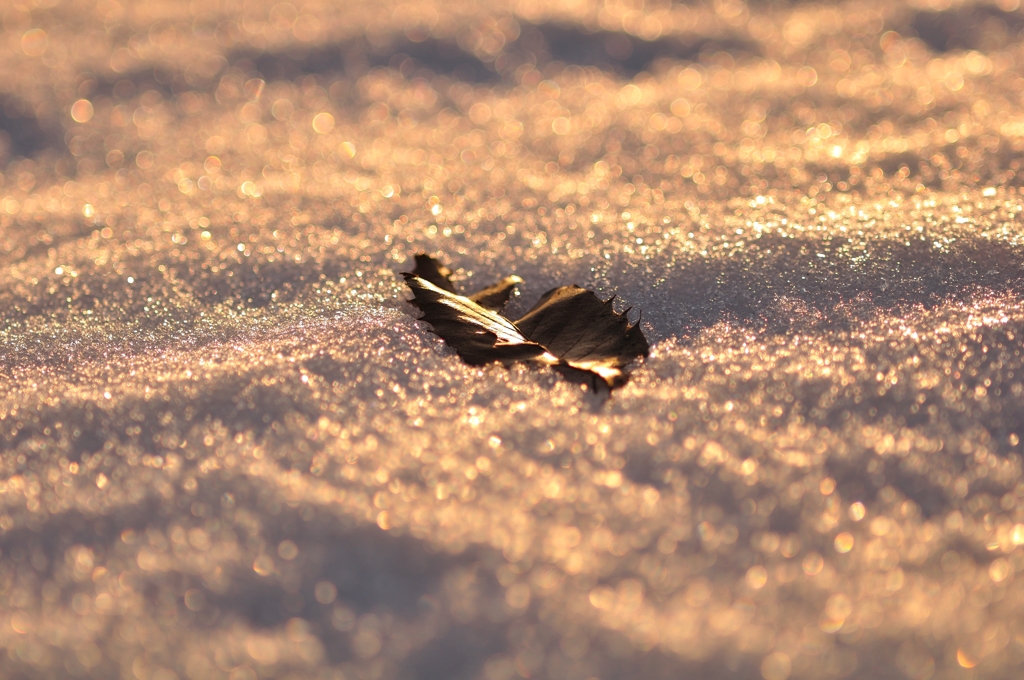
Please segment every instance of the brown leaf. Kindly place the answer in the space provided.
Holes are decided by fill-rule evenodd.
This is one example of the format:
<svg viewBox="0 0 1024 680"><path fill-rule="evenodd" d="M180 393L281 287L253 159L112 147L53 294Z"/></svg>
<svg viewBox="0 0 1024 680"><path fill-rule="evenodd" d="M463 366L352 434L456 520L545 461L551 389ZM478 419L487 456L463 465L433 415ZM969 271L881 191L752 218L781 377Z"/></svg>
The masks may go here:
<svg viewBox="0 0 1024 680"><path fill-rule="evenodd" d="M574 285L560 287L547 292L528 313L515 322L498 313L503 308L520 277L512 276L469 297L458 295L450 279L451 271L427 255L417 255L415 272L402 274L415 295L412 302L424 312L423 318L468 364L479 365L494 361L506 362L527 361L585 372L611 389L625 383L628 378L625 368L638 357L647 355L650 348L637 322L631 326L625 313L615 313L611 300L601 302L594 293Z"/></svg>

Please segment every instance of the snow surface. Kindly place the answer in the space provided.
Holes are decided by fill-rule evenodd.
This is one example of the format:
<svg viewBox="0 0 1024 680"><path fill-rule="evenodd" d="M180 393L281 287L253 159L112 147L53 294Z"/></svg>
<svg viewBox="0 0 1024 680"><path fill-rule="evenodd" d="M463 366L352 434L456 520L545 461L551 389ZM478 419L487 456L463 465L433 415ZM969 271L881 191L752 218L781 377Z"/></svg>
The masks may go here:
<svg viewBox="0 0 1024 680"><path fill-rule="evenodd" d="M13 0L2 10L0 124L0 644L0 678L251 679L259 678L561 680L648 678L1011 678L1024 655L1024 500L1019 439L1024 433L1021 181L1024 16L1015 0L980 2L705 3L546 1L471 3ZM419 251L444 259L467 290L515 273L525 279L508 312L514 318L554 285L584 285L638 313L653 352L609 399L546 369L466 366L416 319L400 276Z"/></svg>

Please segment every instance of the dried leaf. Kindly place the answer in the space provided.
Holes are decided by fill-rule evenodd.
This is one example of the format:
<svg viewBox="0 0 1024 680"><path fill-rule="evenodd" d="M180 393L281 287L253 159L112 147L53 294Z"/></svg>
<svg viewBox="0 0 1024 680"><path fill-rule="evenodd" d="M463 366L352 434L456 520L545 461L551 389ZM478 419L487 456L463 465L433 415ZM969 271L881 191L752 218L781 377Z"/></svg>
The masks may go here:
<svg viewBox="0 0 1024 680"><path fill-rule="evenodd" d="M452 271L426 254L417 254L415 258L416 266L412 274L431 283L445 291L455 294L457 292L450 278ZM505 278L499 282L470 296L469 299L490 310L500 312L504 307L514 289L515 285L522 282L521 278L513 275Z"/></svg>
<svg viewBox="0 0 1024 680"><path fill-rule="evenodd" d="M450 269L440 263L433 258L425 254L419 254L415 256L416 267L412 273L416 276L429 282L441 289L454 294L456 291L450 279L452 273Z"/></svg>
<svg viewBox="0 0 1024 680"><path fill-rule="evenodd" d="M504 362L527 361L585 372L610 388L623 384L627 378L625 367L635 359L648 353L649 347L637 323L630 325L626 313L615 313L611 300L603 302L592 292L574 285L560 287L546 293L528 313L515 322L498 313L503 308L516 284L522 281L518 276L511 276L469 297L458 295L452 282L450 269L425 255L417 255L415 272L402 274L415 295L412 302L424 312L423 318L468 364L479 365L494 361Z"/></svg>
<svg viewBox="0 0 1024 680"><path fill-rule="evenodd" d="M526 315L514 322L517 328L528 338L544 347L570 367L595 373L611 387L625 382L624 367L637 358L648 354L649 347L637 322L631 326L625 313L615 313L612 304L613 298L603 302L591 291L573 285L556 288L546 293Z"/></svg>
<svg viewBox="0 0 1024 680"><path fill-rule="evenodd" d="M459 354L461 358L471 365L480 365L496 361L511 363L516 361L537 360L543 363L555 364L559 361L548 354L543 347L528 340L509 319L482 306L470 299L447 291L412 273L404 273L405 280L414 293L413 303L424 312L423 319L432 325L436 333Z"/></svg>
<svg viewBox="0 0 1024 680"><path fill-rule="evenodd" d="M476 293L470 296L470 299L484 307L496 312L503 310L515 286L523 280L519 277L514 275L504 278L499 282Z"/></svg>

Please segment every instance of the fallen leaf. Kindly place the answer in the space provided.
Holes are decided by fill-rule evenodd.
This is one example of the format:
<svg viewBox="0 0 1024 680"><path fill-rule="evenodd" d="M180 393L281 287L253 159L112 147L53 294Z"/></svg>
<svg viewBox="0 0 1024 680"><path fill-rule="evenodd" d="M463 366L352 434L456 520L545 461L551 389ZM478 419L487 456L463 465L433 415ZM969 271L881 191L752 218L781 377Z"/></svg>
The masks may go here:
<svg viewBox="0 0 1024 680"><path fill-rule="evenodd" d="M452 271L426 254L419 254L415 256L416 267L413 272L414 275L431 283L441 289L454 294L457 293L451 279ZM521 283L522 279L515 275L509 276L497 283L470 296L469 299L486 308L493 311L501 311L507 302L516 284Z"/></svg>
<svg viewBox="0 0 1024 680"><path fill-rule="evenodd" d="M526 315L514 322L517 328L530 340L537 343L572 368L598 374L611 388L626 381L623 368L637 358L648 354L649 346L639 326L639 321L631 326L625 313L616 313L612 307L613 298L602 303L593 292L573 285L556 288L546 293Z"/></svg>
<svg viewBox="0 0 1024 680"><path fill-rule="evenodd" d="M647 355L649 346L637 322L631 325L625 313L615 313L611 300L602 301L592 292L574 285L560 287L547 292L525 316L514 321L500 314L520 277L511 276L470 296L458 295L448 268L426 255L416 255L416 267L413 272L402 274L415 295L411 302L422 310L424 321L469 364L479 365L495 361L506 363L527 361L572 371L582 371L611 388L624 384L628 378L625 368L636 358Z"/></svg>
<svg viewBox="0 0 1024 680"><path fill-rule="evenodd" d="M456 291L450 279L452 274L451 270L426 254L419 254L415 256L416 267L413 272L414 275L429 282L435 286L443 290L454 294Z"/></svg>
<svg viewBox="0 0 1024 680"><path fill-rule="evenodd" d="M505 278L497 283L478 292L470 296L470 299L482 306L496 312L503 310L510 296L514 289L515 285L522 282L521 278L513 275Z"/></svg>
<svg viewBox="0 0 1024 680"><path fill-rule="evenodd" d="M458 353L461 358L471 365L480 365L496 361L508 363L517 361L536 360L553 365L558 363L558 359L548 354L543 347L528 340L510 320L468 298L443 289L427 280L412 273L403 273L405 278L414 295L412 302L424 312L423 320L431 324L438 335Z"/></svg>

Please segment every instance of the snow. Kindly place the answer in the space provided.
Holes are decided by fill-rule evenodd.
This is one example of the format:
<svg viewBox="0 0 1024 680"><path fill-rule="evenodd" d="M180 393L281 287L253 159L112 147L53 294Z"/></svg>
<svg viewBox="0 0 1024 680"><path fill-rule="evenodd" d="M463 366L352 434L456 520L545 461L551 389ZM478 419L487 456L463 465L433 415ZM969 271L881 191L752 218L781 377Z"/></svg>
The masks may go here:
<svg viewBox="0 0 1024 680"><path fill-rule="evenodd" d="M1020 197L1020 11L1006 3L713 3L633 8L614 3L100 3L37 1L4 13L0 129L11 138L0 182L0 587L0 677L468 679L764 678L1006 678L1024 659L1024 520ZM639 316L653 351L609 399L546 368L465 365L417 318L401 275L420 251L443 259L466 291L514 274L524 279L507 312L515 319L549 288L577 283Z"/></svg>

